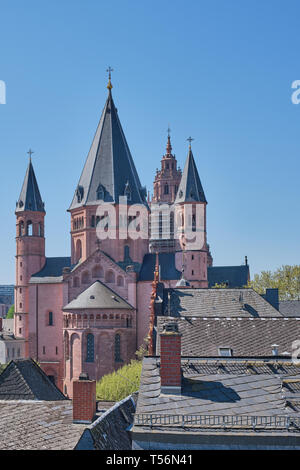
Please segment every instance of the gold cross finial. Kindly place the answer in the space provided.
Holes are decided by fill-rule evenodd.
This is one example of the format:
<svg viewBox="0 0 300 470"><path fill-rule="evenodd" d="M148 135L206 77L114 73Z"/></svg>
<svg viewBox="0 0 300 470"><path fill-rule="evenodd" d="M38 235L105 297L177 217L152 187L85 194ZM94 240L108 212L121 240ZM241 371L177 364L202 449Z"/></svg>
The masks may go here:
<svg viewBox="0 0 300 470"><path fill-rule="evenodd" d="M113 86L112 87L111 78L111 72L114 70L109 66L107 70L107 71L109 75L109 79L107 87L110 91L111 90Z"/></svg>

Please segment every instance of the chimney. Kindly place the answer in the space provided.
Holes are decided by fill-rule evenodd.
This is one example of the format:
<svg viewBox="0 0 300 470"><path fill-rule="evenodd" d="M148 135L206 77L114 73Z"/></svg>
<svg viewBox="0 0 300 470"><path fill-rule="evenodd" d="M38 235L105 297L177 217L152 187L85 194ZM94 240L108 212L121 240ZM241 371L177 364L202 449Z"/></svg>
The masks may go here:
<svg viewBox="0 0 300 470"><path fill-rule="evenodd" d="M89 380L88 374L81 373L78 380L73 380L73 423L85 423L87 424L92 423L96 412L96 380Z"/></svg>
<svg viewBox="0 0 300 470"><path fill-rule="evenodd" d="M277 344L273 344L272 347L272 355L274 356L278 356L279 354L278 346Z"/></svg>
<svg viewBox="0 0 300 470"><path fill-rule="evenodd" d="M160 346L161 351L160 360L161 392L167 394L181 394L181 335L178 331L178 326L177 322L168 322L164 327L163 331L160 336L161 343Z"/></svg>

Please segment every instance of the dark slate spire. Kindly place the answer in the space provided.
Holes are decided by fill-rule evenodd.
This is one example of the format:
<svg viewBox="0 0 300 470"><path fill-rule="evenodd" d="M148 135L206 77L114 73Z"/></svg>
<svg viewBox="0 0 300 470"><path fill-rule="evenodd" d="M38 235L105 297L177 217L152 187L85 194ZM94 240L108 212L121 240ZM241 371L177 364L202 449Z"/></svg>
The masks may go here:
<svg viewBox="0 0 300 470"><path fill-rule="evenodd" d="M146 189L142 187L123 131L111 93L112 85L110 79L107 87L109 92L91 147L72 202L69 210L86 205L94 205L99 204L101 200L105 202L119 203L119 196L127 196L127 200L128 204L132 204L139 203L147 205L146 198Z"/></svg>
<svg viewBox="0 0 300 470"><path fill-rule="evenodd" d="M175 203L192 202L207 202L205 196L203 188L201 183L192 151L190 146L188 155L179 186L176 198Z"/></svg>
<svg viewBox="0 0 300 470"><path fill-rule="evenodd" d="M34 171L32 163L31 158L30 158L24 181L19 199L16 205L16 212L31 211L35 211L44 212L44 204L42 200L37 182Z"/></svg>

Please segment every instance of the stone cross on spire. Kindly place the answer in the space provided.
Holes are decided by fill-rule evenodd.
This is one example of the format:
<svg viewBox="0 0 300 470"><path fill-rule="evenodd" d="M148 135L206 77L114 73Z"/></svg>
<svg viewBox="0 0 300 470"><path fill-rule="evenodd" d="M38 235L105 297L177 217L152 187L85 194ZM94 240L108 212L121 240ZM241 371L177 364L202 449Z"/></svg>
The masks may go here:
<svg viewBox="0 0 300 470"><path fill-rule="evenodd" d="M109 75L109 79L107 87L109 90L109 92L112 88L113 87L111 81L111 72L114 70L109 66L107 70L105 71L107 71Z"/></svg>
<svg viewBox="0 0 300 470"><path fill-rule="evenodd" d="M29 150L27 153L29 156L30 161L31 161L31 157L34 152L30 149Z"/></svg>
<svg viewBox="0 0 300 470"><path fill-rule="evenodd" d="M191 149L191 142L195 139L191 137L190 137L186 140L189 141L189 149Z"/></svg>

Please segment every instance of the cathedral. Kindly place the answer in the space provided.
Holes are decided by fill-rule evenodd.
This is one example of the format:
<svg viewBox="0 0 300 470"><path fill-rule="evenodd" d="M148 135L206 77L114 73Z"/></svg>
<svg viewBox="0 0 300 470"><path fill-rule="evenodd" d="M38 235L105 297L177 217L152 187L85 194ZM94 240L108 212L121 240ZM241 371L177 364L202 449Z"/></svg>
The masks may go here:
<svg viewBox="0 0 300 470"><path fill-rule="evenodd" d="M160 282L167 288L208 288L223 282L230 287L243 287L249 279L249 268L247 262L242 266L215 267L207 240L206 215L207 202L190 144L184 170L178 168L168 131L166 151L161 160L161 168L156 170L152 198L141 183L122 128L112 94L112 84L109 76L107 99L99 123L68 211L70 216L71 257L46 257L45 248L46 233L44 227L46 212L32 163L30 158L20 195L16 205L16 268L14 334L16 339L24 341L23 356L35 359L46 373L66 395L72 397L72 382L84 371L92 379L97 379L129 362L148 334L150 314L150 304L153 278L157 266ZM198 208L202 215L202 245L189 245L181 235L188 224L196 234L195 220ZM134 206L147 216L147 236L131 237L126 229L128 225L138 226L137 218L133 211ZM114 237L98 237L98 227L112 220L111 207L114 211ZM190 216L184 216L187 209ZM168 237L163 228L167 227Z"/></svg>

